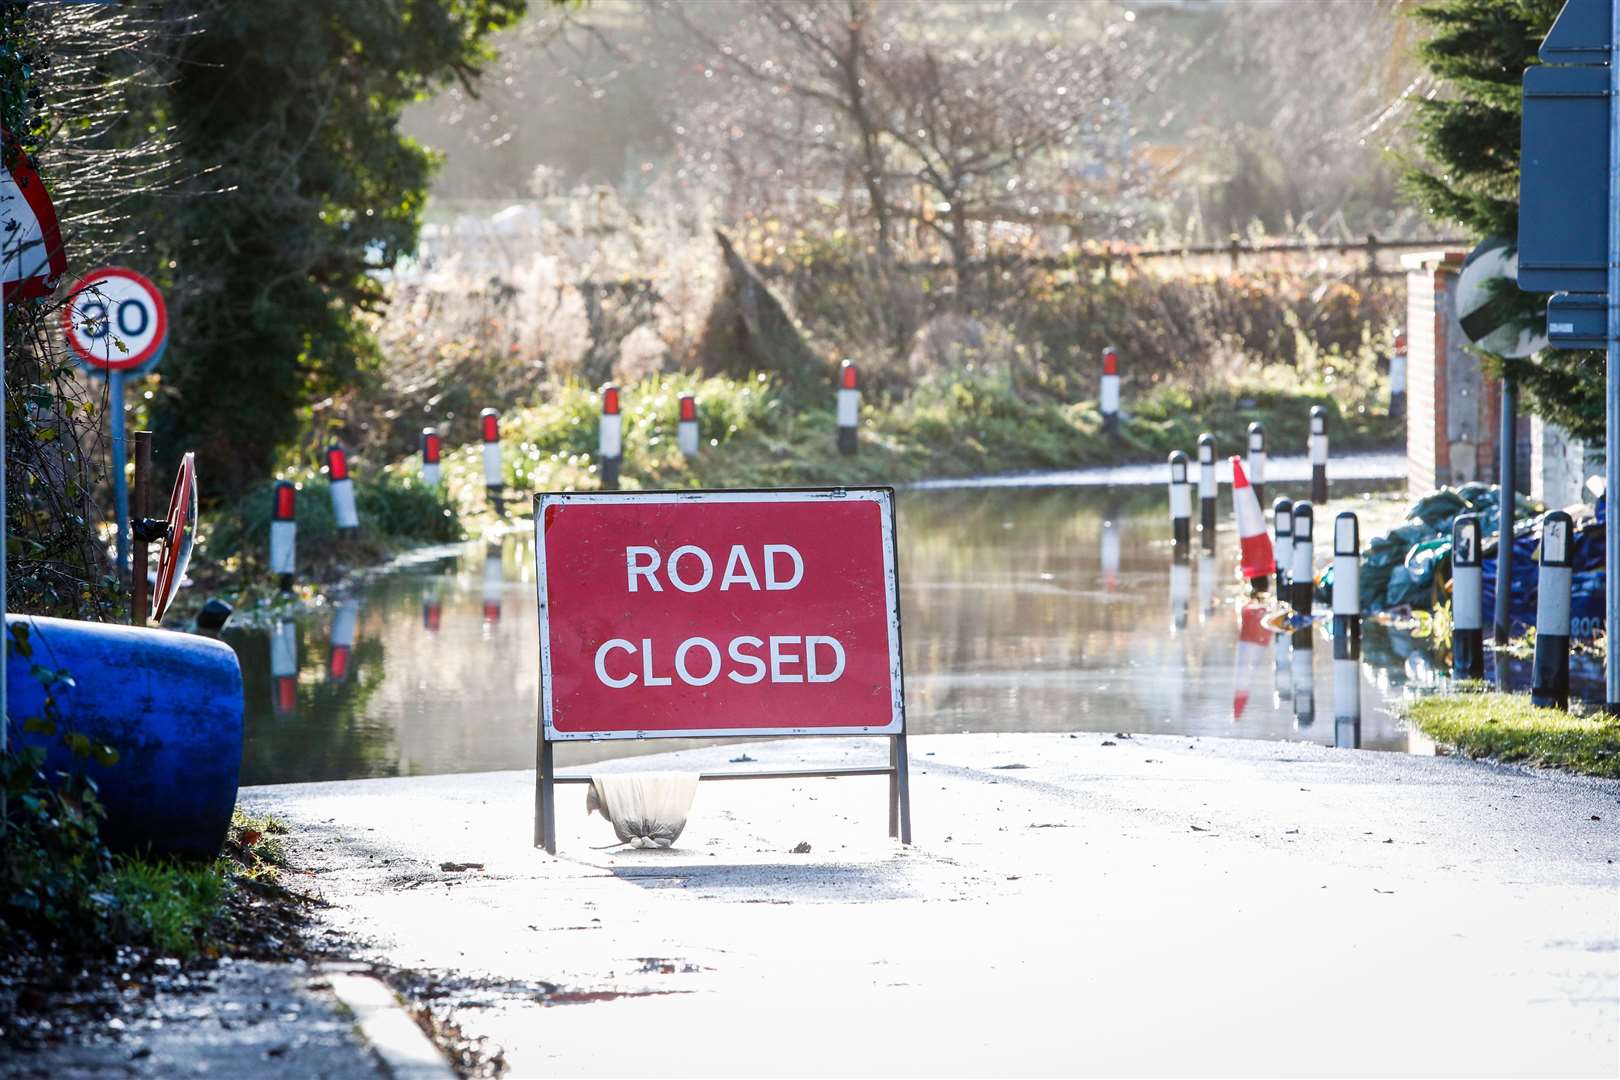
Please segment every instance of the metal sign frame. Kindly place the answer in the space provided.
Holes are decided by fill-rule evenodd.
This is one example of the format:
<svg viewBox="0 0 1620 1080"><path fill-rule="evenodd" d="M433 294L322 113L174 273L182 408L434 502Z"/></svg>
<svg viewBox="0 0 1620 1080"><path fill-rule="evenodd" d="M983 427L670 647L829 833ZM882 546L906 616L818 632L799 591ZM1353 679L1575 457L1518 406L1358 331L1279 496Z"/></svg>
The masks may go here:
<svg viewBox="0 0 1620 1080"><path fill-rule="evenodd" d="M544 492L534 496L535 549L541 679L537 727L535 846L556 855L555 785L590 783L589 775L556 775L553 750L557 742L622 739L841 736L852 735L886 737L890 745L889 765L835 769L753 771L700 774L701 781L760 779L800 779L851 776L888 776L889 836L911 843L909 786L894 495L892 486L748 489L625 492ZM878 726L713 728L697 730L633 730L602 732L558 732L553 725L551 645L545 538L547 509L572 505L650 505L850 502L855 500L875 503L880 509L884 566L885 605L887 614L891 704L889 724Z"/></svg>

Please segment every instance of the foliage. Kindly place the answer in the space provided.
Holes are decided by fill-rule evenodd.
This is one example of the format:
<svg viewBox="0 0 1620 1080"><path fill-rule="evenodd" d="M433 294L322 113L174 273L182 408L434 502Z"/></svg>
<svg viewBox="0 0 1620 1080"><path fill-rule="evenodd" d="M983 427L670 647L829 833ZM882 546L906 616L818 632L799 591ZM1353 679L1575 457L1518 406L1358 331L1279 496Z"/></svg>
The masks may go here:
<svg viewBox="0 0 1620 1080"><path fill-rule="evenodd" d="M1430 737L1469 756L1519 764L1562 769L1601 777L1620 778L1620 721L1595 710L1587 714L1533 707L1527 696L1490 692L1474 694L1449 694L1413 700L1404 707L1405 719Z"/></svg>
<svg viewBox="0 0 1620 1080"><path fill-rule="evenodd" d="M1417 114L1418 140L1428 160L1407 170L1408 189L1431 216L1463 225L1480 238L1498 237L1517 242L1522 71L1538 63L1537 50L1565 0L1442 0L1412 8L1412 15L1432 31L1418 49L1425 66L1447 83L1450 92L1420 101ZM1529 408L1584 439L1602 442L1604 434L1603 362L1600 353L1548 349L1535 358L1511 359L1483 354L1490 367L1518 380ZM1508 290L1522 322L1544 322L1546 297Z"/></svg>
<svg viewBox="0 0 1620 1080"><path fill-rule="evenodd" d="M176 126L187 159L199 169L161 236L160 259L176 316L188 329L172 341L153 421L157 444L173 457L181 448L197 450L212 490L238 496L270 472L278 448L290 444L307 404L364 380L380 359L359 312L378 310L385 299L376 271L413 249L433 156L397 130L402 107L453 78L469 84L486 56L485 37L522 14L524 0L407 0L401 3L311 7L295 0L267 0L246 4L214 0L204 5L179 50L174 78L158 116Z"/></svg>

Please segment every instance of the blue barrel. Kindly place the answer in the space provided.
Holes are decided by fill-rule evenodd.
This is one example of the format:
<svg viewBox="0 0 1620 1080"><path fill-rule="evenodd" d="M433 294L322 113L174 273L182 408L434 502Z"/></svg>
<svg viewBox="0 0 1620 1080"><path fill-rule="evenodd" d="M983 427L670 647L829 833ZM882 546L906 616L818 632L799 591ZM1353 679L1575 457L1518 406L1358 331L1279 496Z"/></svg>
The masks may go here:
<svg viewBox="0 0 1620 1080"><path fill-rule="evenodd" d="M113 851L200 856L216 856L225 838L236 798L243 745L243 696L240 666L234 651L220 641L162 630L7 614L8 639L17 623L27 624L32 658L7 650L9 734L14 746L39 745L49 747L48 770L83 771L95 779L108 814L101 832ZM109 766L75 756L54 736L22 731L26 720L43 714L44 690L34 664L68 673L75 685L54 687L62 730L81 733L118 751L118 760Z"/></svg>

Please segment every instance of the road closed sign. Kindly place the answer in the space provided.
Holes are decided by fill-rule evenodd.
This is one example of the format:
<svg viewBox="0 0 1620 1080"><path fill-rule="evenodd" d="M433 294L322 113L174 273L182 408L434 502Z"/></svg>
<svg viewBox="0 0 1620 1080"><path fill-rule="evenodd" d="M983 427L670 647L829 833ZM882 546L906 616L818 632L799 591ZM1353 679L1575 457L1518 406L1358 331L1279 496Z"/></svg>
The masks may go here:
<svg viewBox="0 0 1620 1080"><path fill-rule="evenodd" d="M547 494L539 496L535 517L545 740L828 734L892 735L903 733L903 696L892 489Z"/></svg>

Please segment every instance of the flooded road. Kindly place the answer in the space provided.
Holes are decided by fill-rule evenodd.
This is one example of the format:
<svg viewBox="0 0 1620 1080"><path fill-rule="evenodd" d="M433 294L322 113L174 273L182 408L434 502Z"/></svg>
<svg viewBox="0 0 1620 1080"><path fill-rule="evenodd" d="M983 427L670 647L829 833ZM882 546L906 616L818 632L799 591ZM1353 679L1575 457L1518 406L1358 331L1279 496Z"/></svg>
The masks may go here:
<svg viewBox="0 0 1620 1080"><path fill-rule="evenodd" d="M1224 520L1216 552L1174 564L1163 488L1004 488L903 491L899 497L899 552L909 730L919 733L1047 731L1136 732L1290 740L1405 752L1410 738L1385 707L1392 698L1439 681L1422 643L1405 632L1366 623L1360 669L1335 671L1331 642L1319 626L1301 651L1262 624L1263 608L1246 606L1234 566L1236 541ZM271 629L228 629L223 636L241 656L247 701L245 785L533 767L539 676L532 534L524 531L375 578L339 601ZM682 740L561 745L558 766L686 746ZM1360 720L1335 722L1335 692L1345 701L1352 686L1359 690ZM1357 505L1347 494L1329 512ZM1329 556L1319 540L1318 563Z"/></svg>

